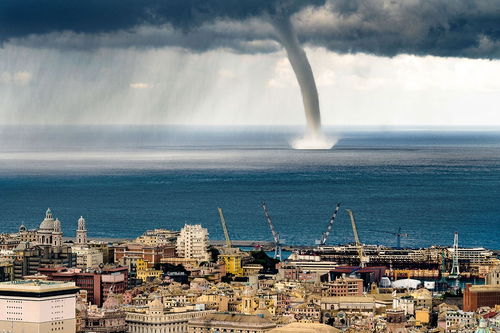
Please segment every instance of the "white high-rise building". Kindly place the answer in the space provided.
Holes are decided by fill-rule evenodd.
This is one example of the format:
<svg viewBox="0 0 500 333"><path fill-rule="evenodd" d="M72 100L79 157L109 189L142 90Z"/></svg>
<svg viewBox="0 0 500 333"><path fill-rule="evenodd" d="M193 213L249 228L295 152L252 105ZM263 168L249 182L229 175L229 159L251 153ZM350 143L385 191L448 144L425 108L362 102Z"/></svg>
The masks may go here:
<svg viewBox="0 0 500 333"><path fill-rule="evenodd" d="M76 295L79 290L73 282L40 281L22 280L0 283L0 332L20 333L23 332L51 332L72 333L76 332L76 320L75 315Z"/></svg>
<svg viewBox="0 0 500 333"><path fill-rule="evenodd" d="M199 261L209 261L210 257L208 251L209 242L208 235L208 230L200 225L188 225L186 224L181 230L179 235L177 239L177 243L176 248L178 256L182 258L195 259Z"/></svg>

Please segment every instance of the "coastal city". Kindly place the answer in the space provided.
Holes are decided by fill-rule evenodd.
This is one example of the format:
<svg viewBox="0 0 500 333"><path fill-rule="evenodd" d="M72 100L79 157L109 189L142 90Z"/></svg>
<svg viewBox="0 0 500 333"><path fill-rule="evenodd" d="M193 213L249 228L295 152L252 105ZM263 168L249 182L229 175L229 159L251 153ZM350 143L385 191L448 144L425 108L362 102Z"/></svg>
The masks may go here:
<svg viewBox="0 0 500 333"><path fill-rule="evenodd" d="M390 333L421 332L472 333L477 332L500 332L500 261L495 249L459 247L459 233L449 234L453 245L424 248L401 248L399 239L405 235L399 230L391 235L397 239L397 247L364 244L359 240L353 211L347 211L352 222L353 243L335 246L327 244L329 234L335 232L334 220L341 204L336 209L321 238L312 246L283 245L264 203L264 217L269 225L269 242L231 240L231 226L225 219L222 209L218 209L224 240L211 240L207 229L200 225L185 224L181 230L154 229L145 231L134 239L91 239L84 216L64 223L76 231L71 235L63 235L61 222L49 208L32 229L21 224L16 232L0 234L0 332L100 332L171 333L231 332L240 333L281 332L382 332Z"/></svg>
<svg viewBox="0 0 500 333"><path fill-rule="evenodd" d="M60 0L0 0L0 287L0 333L500 333L500 79L500 0Z"/></svg>

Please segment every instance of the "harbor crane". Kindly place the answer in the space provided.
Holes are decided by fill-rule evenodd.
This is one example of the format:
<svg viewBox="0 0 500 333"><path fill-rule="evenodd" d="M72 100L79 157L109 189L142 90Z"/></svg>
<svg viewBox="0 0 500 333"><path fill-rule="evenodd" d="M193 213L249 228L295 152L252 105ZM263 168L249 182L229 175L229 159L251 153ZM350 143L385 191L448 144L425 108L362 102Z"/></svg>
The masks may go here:
<svg viewBox="0 0 500 333"><path fill-rule="evenodd" d="M316 241L316 245L317 244L321 246L325 245L331 231L333 227L334 222L337 214L340 208L341 204L342 203L337 203L336 209L335 210L329 221L326 231L323 233L321 239Z"/></svg>
<svg viewBox="0 0 500 333"><path fill-rule="evenodd" d="M458 235L458 232L455 232L454 235L453 255L452 260L452 268L448 277L448 278L453 279L460 279L459 258Z"/></svg>
<svg viewBox="0 0 500 333"><path fill-rule="evenodd" d="M358 253L360 261L360 265L361 267L365 267L367 262L370 261L368 257L364 255L363 245L360 241L357 230L356 223L353 212L349 209L346 209L351 221L354 237L356 246L358 250Z"/></svg>
<svg viewBox="0 0 500 333"><path fill-rule="evenodd" d="M388 234L396 236L396 246L397 248L401 248L401 237L408 237L408 234L406 233L402 233L401 231L401 227L399 227L397 231L397 232L386 231L380 230L368 230L371 232L376 232Z"/></svg>
<svg viewBox="0 0 500 333"><path fill-rule="evenodd" d="M274 259L277 259L281 261L282 257L281 252L282 251L281 246L280 236L278 232L277 233L275 229L271 218L268 211L267 207L265 203L262 203L262 209L263 207L265 217L268 223L272 233L275 247Z"/></svg>
<svg viewBox="0 0 500 333"><path fill-rule="evenodd" d="M230 239L228 230L226 222L224 217L223 212L221 208L218 208L219 215L225 238L226 244L226 248L232 248L232 243Z"/></svg>

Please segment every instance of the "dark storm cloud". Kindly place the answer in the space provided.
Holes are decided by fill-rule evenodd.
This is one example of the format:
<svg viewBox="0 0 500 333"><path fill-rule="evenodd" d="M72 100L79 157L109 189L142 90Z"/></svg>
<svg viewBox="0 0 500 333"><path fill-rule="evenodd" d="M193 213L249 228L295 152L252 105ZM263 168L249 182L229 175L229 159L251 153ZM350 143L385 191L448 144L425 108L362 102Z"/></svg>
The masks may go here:
<svg viewBox="0 0 500 333"><path fill-rule="evenodd" d="M271 0L76 0L2 0L0 4L0 40L33 47L81 48L110 47L150 47L177 46L198 51L223 47L246 53L275 51L277 36L268 22L278 8L286 7L285 13L292 16L300 40L309 44L324 47L337 52L363 52L386 56L392 56L400 53L477 58L500 58L500 6L498 0L331 0L327 1Z"/></svg>
<svg viewBox="0 0 500 333"><path fill-rule="evenodd" d="M184 32L188 32L204 24L212 22L218 19L242 20L275 11L276 8L285 6L289 15L305 6L324 3L324 1L272 0L29 0L25 1L13 0L2 0L0 4L0 38L6 39L34 34L42 34L60 31L68 31L93 34L132 29L141 25L158 25L169 24Z"/></svg>
<svg viewBox="0 0 500 333"><path fill-rule="evenodd" d="M496 0L329 0L326 6L319 10L309 12L309 17L305 16L305 21L301 28L307 42L322 46L340 52L364 52L387 56L392 56L402 53L421 55L476 57L485 58L500 58L500 2Z"/></svg>

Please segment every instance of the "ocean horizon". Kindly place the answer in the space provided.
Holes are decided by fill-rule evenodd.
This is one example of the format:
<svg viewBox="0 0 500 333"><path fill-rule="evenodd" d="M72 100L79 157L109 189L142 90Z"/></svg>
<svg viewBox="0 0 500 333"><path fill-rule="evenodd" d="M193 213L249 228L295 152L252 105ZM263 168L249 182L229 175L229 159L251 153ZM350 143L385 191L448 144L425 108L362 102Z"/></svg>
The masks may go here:
<svg viewBox="0 0 500 333"><path fill-rule="evenodd" d="M185 223L201 224L209 230L211 239L223 240L217 209L223 208L232 239L270 241L272 237L260 206L265 201L278 231L288 245L313 245L325 229L337 202L342 202L342 208L327 244L342 244L354 242L345 208L352 209L356 217L361 241L366 244L396 245L396 237L386 233L395 231L400 227L409 236L401 239L402 247L421 247L435 245L452 246L454 231L459 232L460 246L500 249L500 130L418 128L399 130L325 128L326 135L339 140L331 150L295 150L290 148L290 141L302 135L300 127L263 127L127 126L1 126L0 131L0 208L2 212L0 232L15 232L22 222L29 228L37 228L48 206L60 220L65 237L73 235L79 215L85 216L90 237L133 238L150 228L180 229Z"/></svg>

